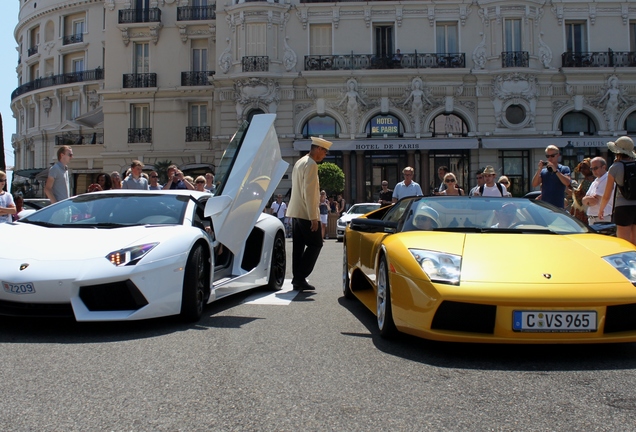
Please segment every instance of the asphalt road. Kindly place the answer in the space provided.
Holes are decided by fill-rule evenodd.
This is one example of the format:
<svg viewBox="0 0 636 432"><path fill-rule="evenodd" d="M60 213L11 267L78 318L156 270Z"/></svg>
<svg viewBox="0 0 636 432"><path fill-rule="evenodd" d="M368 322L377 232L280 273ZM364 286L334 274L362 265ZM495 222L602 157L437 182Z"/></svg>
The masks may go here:
<svg viewBox="0 0 636 432"><path fill-rule="evenodd" d="M384 341L377 333L374 316L356 301L345 300L341 295L342 244L328 239L310 281L317 287L316 293L281 293L277 296L258 290L211 304L199 324L186 326L173 318L134 323L82 324L66 321L0 319L0 430L5 431L361 431L455 430L460 431L636 430L636 345L570 346L502 346L436 343L405 336L395 341Z"/></svg>

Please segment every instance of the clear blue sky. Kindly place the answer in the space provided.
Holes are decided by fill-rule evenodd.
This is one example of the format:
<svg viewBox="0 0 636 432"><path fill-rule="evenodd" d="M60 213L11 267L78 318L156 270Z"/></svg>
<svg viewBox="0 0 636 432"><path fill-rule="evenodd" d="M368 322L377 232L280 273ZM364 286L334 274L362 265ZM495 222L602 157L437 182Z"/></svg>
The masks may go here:
<svg viewBox="0 0 636 432"><path fill-rule="evenodd" d="M13 155L13 149L11 145L11 137L15 130L16 123L10 108L11 98L11 93L17 86L17 76L16 71L18 55L16 48L16 42L14 36L14 30L18 22L19 0L2 0L2 13L0 13L0 58L2 61L0 65L0 111L2 115L4 136L5 154L8 166L12 166L14 162ZM12 173L8 173L10 178Z"/></svg>

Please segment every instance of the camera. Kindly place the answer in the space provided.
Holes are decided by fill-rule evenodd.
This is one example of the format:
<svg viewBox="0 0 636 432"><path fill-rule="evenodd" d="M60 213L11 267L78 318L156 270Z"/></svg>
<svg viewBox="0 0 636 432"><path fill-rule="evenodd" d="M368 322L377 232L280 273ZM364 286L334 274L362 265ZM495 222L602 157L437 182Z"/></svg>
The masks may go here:
<svg viewBox="0 0 636 432"><path fill-rule="evenodd" d="M548 165L548 162L544 161L542 161L542 166L545 167Z"/></svg>

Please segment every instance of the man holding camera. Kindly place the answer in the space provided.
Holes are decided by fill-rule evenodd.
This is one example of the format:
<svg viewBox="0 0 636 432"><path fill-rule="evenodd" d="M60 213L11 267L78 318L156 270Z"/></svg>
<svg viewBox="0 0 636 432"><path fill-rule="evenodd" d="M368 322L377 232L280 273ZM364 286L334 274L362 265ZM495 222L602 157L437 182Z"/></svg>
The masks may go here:
<svg viewBox="0 0 636 432"><path fill-rule="evenodd" d="M183 173L178 169L176 165L170 165L167 170L167 176L168 180L162 189L185 189L194 190L194 186L184 178Z"/></svg>
<svg viewBox="0 0 636 432"><path fill-rule="evenodd" d="M560 154L558 147L549 144L545 151L547 161L540 160L535 174L532 181L532 187L541 186L541 199L560 208L564 208L565 193L566 187L571 184L570 168L558 163L558 159Z"/></svg>

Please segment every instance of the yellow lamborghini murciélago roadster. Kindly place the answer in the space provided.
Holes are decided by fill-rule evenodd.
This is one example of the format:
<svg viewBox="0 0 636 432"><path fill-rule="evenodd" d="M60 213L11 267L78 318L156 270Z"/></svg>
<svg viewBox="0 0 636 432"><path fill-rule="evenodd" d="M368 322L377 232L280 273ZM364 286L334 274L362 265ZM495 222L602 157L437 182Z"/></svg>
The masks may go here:
<svg viewBox="0 0 636 432"><path fill-rule="evenodd" d="M393 205L352 220L345 233L343 261L343 290L345 297L358 299L376 315L380 334L388 337L398 331L434 340L489 343L587 343L636 341L636 248L629 242L599 233L596 226L589 228L562 211L542 202L517 198L451 197L408 197Z"/></svg>

